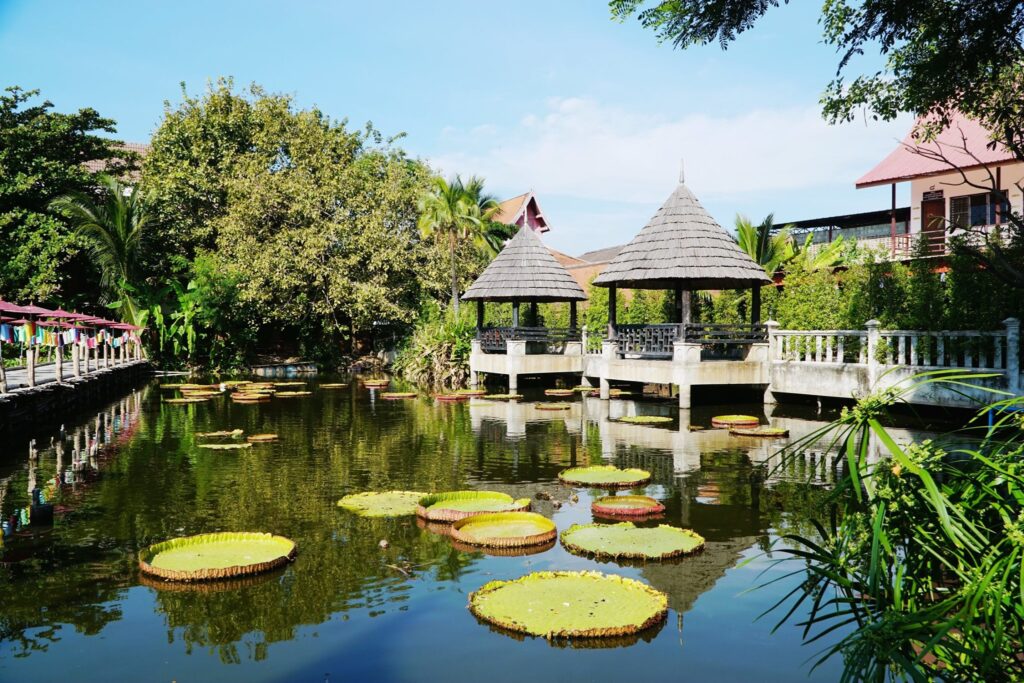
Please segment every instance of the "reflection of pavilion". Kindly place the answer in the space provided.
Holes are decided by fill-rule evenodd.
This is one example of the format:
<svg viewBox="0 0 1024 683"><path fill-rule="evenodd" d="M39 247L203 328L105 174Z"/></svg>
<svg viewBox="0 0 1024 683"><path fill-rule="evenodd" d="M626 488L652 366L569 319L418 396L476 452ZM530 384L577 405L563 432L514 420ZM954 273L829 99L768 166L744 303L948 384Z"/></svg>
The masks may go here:
<svg viewBox="0 0 1024 683"><path fill-rule="evenodd" d="M473 431L479 434L483 421L491 421L506 424L506 438L517 439L525 437L527 422L563 422L568 432L573 434L582 432L582 419L584 411L584 403L572 401L568 410L547 411L538 409L535 402L499 401L473 398L470 402L469 407Z"/></svg>

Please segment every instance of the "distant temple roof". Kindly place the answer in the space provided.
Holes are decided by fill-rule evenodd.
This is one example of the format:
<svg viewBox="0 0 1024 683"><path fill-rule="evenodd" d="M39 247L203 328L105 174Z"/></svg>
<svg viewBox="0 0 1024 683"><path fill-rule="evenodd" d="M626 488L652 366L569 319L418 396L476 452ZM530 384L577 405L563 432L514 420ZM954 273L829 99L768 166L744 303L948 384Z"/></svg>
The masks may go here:
<svg viewBox="0 0 1024 683"><path fill-rule="evenodd" d="M614 259L625 246L626 245L617 245L587 252L578 256L578 260L593 264L606 263Z"/></svg>
<svg viewBox="0 0 1024 683"><path fill-rule="evenodd" d="M520 226L527 223L535 230L542 233L551 230L540 208L533 190L501 202L493 220L501 223Z"/></svg>
<svg viewBox="0 0 1024 683"><path fill-rule="evenodd" d="M622 249L593 281L594 285L644 289L667 289L677 285L690 290L737 288L770 282L763 268L751 259L728 233L711 217L684 183L680 183L654 216L632 241Z"/></svg>
<svg viewBox="0 0 1024 683"><path fill-rule="evenodd" d="M587 298L583 290L532 229L520 229L512 239L507 242L499 254L487 267L462 297L463 300L509 301L564 301L583 300Z"/></svg>
<svg viewBox="0 0 1024 683"><path fill-rule="evenodd" d="M941 154L957 167L965 169L1015 161L1015 157L1001 145L990 147L990 133L976 120L957 115L933 142L923 143L913 139L913 130L905 137L898 147L870 171L855 182L858 189L911 180L920 177L953 172L954 167L940 159L936 159L916 153L915 148Z"/></svg>
<svg viewBox="0 0 1024 683"><path fill-rule="evenodd" d="M143 159L147 156L151 149L151 145L144 143L123 143L116 145L116 148L137 154ZM108 161L104 160L91 160L84 163L85 168L91 172L102 172L106 170L108 166ZM131 173L130 175L133 180L137 178L138 173Z"/></svg>

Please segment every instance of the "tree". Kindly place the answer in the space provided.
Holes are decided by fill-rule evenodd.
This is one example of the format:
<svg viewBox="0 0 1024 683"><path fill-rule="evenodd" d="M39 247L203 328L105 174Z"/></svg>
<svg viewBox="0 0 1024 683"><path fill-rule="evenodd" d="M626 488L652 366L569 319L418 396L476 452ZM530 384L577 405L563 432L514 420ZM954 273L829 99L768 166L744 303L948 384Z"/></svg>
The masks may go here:
<svg viewBox="0 0 1024 683"><path fill-rule="evenodd" d="M978 119L1020 159L1024 159L1024 5L1017 0L988 0L984 3L948 0L827 0L823 5L820 22L824 29L824 43L835 47L840 55L836 74L821 96L825 116L833 122L852 120L859 110L867 109L873 117L890 120L903 111L929 116L933 129L923 131L925 135L946 127L957 110ZM612 17L621 21L635 15L643 26L657 32L659 39L680 48L716 42L724 49L768 12L783 4L776 0L610 0ZM884 68L846 80L858 57L874 50L886 59Z"/></svg>
<svg viewBox="0 0 1024 683"><path fill-rule="evenodd" d="M420 214L418 223L421 235L446 245L450 255L450 277L452 308L457 318L459 310L459 291L457 253L459 243L470 243L482 250L490 248L484 236L487 223L497 211L498 203L494 198L483 193L483 180L474 176L465 184L457 174L452 180L436 177L432 188L421 195L418 205Z"/></svg>
<svg viewBox="0 0 1024 683"><path fill-rule="evenodd" d="M794 257L796 253L793 241L790 235L791 226L787 225L776 231L773 214L769 214L759 225L754 226L747 217L738 214L735 221L738 244L753 260L764 268L768 276L772 277L783 265Z"/></svg>
<svg viewBox="0 0 1024 683"><path fill-rule="evenodd" d="M50 204L51 210L64 215L87 245L94 261L101 271L100 285L107 303L119 303L123 319L138 325L142 306L136 297L139 280L138 266L141 242L150 220L143 197L137 187L126 187L112 177L104 174L98 177L100 189L99 197L81 192L66 194L56 198Z"/></svg>
<svg viewBox="0 0 1024 683"><path fill-rule="evenodd" d="M48 211L50 201L61 194L86 191L95 185L96 173L87 166L87 162L98 162L114 175L127 170L134 162L134 155L117 148L117 141L96 134L116 132L114 122L88 107L68 114L53 111L53 104L46 100L32 104L40 92L8 86L0 96L0 292L11 298L60 301L71 304L77 299L95 298L96 281L89 262L77 257L82 245L64 218Z"/></svg>

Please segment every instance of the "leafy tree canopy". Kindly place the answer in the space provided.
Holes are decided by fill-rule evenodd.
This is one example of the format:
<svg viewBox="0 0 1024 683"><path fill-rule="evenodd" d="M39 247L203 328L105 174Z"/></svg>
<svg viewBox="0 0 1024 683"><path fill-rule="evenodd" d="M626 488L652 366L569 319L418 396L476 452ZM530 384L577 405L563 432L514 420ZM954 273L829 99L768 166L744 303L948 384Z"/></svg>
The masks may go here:
<svg viewBox="0 0 1024 683"><path fill-rule="evenodd" d="M850 120L864 108L874 117L889 120L901 112L932 115L933 124L945 124L957 109L981 121L1020 158L1024 157L1024 5L1016 0L987 0L983 2L965 2L961 0L824 0L820 21L824 42L835 47L838 55L836 76L826 87L821 99L825 116L833 122ZM716 42L724 49L743 32L753 28L761 17L789 0L615 0L609 2L613 18L623 21L635 15L644 27L654 30L660 39L680 48ZM851 75L858 57L875 51L886 59L883 68Z"/></svg>
<svg viewBox="0 0 1024 683"><path fill-rule="evenodd" d="M98 134L115 132L114 122L88 107L73 113L54 112L51 101L37 101L39 91L7 87L0 96L0 294L15 299L69 303L94 287L95 274L84 259L75 259L82 246L64 219L49 212L48 203L61 194L90 191L95 185L95 173L86 166L86 162L101 162L111 174L119 174L134 163L133 155L118 148L118 142ZM82 280L94 282L92 288Z"/></svg>

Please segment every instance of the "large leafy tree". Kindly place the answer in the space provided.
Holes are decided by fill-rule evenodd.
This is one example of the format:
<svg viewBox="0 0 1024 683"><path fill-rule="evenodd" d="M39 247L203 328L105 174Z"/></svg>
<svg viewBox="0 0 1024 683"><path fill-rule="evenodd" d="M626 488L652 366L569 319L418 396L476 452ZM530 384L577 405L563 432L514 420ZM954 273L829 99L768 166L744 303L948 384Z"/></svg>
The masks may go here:
<svg viewBox="0 0 1024 683"><path fill-rule="evenodd" d="M101 286L106 302L119 305L123 319L139 325L142 307L136 296L140 283L138 266L142 241L150 219L142 194L137 187L127 187L112 177L104 174L98 177L99 195L76 192L63 195L51 201L50 208L67 217L76 232L88 246L90 255L101 272Z"/></svg>
<svg viewBox="0 0 1024 683"><path fill-rule="evenodd" d="M48 210L49 202L61 194L86 191L95 185L97 175L85 164L97 161L111 173L120 173L133 163L134 156L118 148L116 141L99 134L115 132L114 122L88 107L73 113L55 112L50 101L38 101L38 91L9 86L0 95L0 293L9 298L45 300L74 304L96 297L96 274L87 260L77 256L83 246L65 219Z"/></svg>
<svg viewBox="0 0 1024 683"><path fill-rule="evenodd" d="M987 0L981 3L958 0L823 0L821 16L824 43L836 47L838 58L836 75L823 91L822 102L826 117L833 121L851 120L863 108L877 118L889 120L901 112L931 115L933 124L944 125L957 110L981 120L1020 160L1024 157L1024 5L1018 0ZM716 42L724 48L786 0L702 0L610 0L612 16L622 21L636 15L642 25L655 31L660 39L680 48ZM874 52L886 59L882 67L857 74L858 57Z"/></svg>
<svg viewBox="0 0 1024 683"><path fill-rule="evenodd" d="M479 250L493 250L494 231L490 231L492 241L487 240L488 227L499 207L497 200L483 192L483 180L474 176L465 182L457 175L449 180L436 176L431 188L422 194L418 204L420 215L418 223L421 234L424 238L432 238L447 249L450 259L450 280L452 309L457 317L459 310L459 277L458 254L460 245L473 245Z"/></svg>

